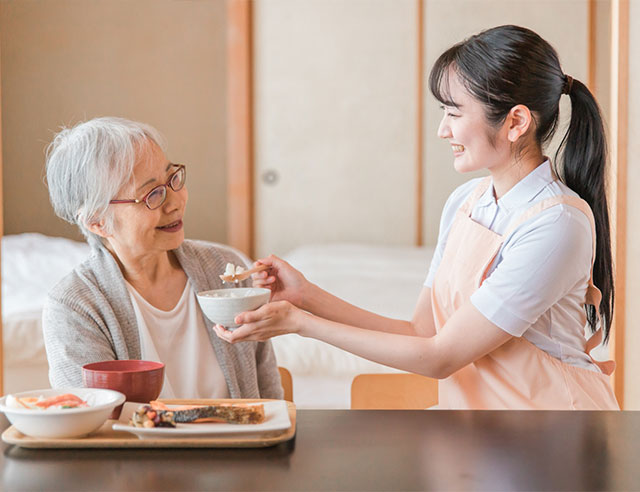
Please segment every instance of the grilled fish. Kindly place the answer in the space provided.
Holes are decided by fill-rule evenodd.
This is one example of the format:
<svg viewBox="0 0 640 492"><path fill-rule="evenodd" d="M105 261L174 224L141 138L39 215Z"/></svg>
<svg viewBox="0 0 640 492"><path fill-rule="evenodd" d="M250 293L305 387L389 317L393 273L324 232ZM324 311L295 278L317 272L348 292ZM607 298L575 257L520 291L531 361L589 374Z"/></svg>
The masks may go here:
<svg viewBox="0 0 640 492"><path fill-rule="evenodd" d="M130 422L132 426L149 428L158 427L176 427L176 423L192 423L200 421L216 421L237 424L256 424L261 423L265 420L264 408L263 404L222 404L207 406L182 407L178 409L170 409L160 402L152 402L147 405L141 405L133 414Z"/></svg>

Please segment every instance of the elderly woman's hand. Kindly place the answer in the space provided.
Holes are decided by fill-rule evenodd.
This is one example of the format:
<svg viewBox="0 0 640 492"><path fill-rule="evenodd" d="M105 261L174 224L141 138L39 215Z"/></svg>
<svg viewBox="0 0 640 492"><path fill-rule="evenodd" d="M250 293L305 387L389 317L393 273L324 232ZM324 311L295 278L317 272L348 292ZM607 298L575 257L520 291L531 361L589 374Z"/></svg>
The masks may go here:
<svg viewBox="0 0 640 492"><path fill-rule="evenodd" d="M268 303L253 311L247 311L236 316L235 322L241 325L232 332L220 325L215 325L214 330L219 337L231 343L242 341L264 341L275 336L292 333L298 333L302 327L306 313L297 308L287 301L278 301Z"/></svg>
<svg viewBox="0 0 640 492"><path fill-rule="evenodd" d="M274 255L268 257L257 261L253 266L266 265L270 266L269 270L260 272L252 275L254 287L261 287L271 289L271 301L278 301L285 300L300 308L305 309L303 305L311 285L302 274L288 263Z"/></svg>

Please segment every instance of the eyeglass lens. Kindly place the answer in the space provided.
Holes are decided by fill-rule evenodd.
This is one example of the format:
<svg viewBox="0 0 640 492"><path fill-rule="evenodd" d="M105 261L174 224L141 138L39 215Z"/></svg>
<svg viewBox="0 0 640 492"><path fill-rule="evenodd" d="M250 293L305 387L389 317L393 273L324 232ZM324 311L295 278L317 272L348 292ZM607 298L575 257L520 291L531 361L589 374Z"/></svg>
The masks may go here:
<svg viewBox="0 0 640 492"><path fill-rule="evenodd" d="M167 194L166 185L162 185L157 187L148 194L145 200L147 206L151 209L155 209L159 207L164 203ZM180 191L184 185L186 173L184 167L182 167L172 175L167 185L172 188L173 191Z"/></svg>

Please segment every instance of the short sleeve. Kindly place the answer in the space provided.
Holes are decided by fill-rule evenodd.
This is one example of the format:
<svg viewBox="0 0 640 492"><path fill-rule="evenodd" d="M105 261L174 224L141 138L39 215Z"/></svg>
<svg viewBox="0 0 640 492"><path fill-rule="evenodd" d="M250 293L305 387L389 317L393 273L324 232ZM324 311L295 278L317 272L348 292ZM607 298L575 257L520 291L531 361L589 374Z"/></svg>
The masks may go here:
<svg viewBox="0 0 640 492"><path fill-rule="evenodd" d="M472 304L491 322L514 336L520 336L544 313L566 295L572 292L585 294L591 269L592 253L592 237L589 219L580 211L572 207L561 205L552 208L524 223L508 238L498 259L499 262L491 274L471 297Z"/></svg>

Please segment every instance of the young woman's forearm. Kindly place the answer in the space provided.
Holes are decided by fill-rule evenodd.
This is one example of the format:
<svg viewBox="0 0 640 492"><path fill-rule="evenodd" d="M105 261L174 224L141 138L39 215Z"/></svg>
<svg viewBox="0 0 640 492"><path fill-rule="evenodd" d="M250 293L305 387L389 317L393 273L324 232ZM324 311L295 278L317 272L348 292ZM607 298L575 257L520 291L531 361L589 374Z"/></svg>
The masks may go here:
<svg viewBox="0 0 640 492"><path fill-rule="evenodd" d="M300 308L322 318L339 323L369 330L406 335L417 335L412 322L388 318L357 307L335 296L313 284L309 284L309 289L303 297L303 304Z"/></svg>
<svg viewBox="0 0 640 492"><path fill-rule="evenodd" d="M315 338L370 360L402 370L440 379L447 377L454 372L492 351L512 338L512 336L489 321L469 302L459 308L447 322L440 333L431 337L409 335L367 330L326 320L301 311L296 313L292 331L302 336Z"/></svg>
<svg viewBox="0 0 640 492"><path fill-rule="evenodd" d="M217 335L231 343L247 341L262 341L280 335L293 333L303 336L317 339L364 358L399 369L435 378L444 378L463 367L492 351L512 338L510 334L492 323L469 302L460 307L449 319L439 332L433 336L415 335L363 328L322 318L295 306L288 301L274 301L266 304L255 310L242 313L235 318L240 326L232 332L219 325L215 327ZM355 317L353 307L349 306L344 317ZM424 289L420 299L428 298L429 289ZM420 318L423 313L418 309L414 318ZM393 327L398 325L378 323L384 327ZM333 307L344 307L331 301ZM369 319L364 315L360 321ZM321 299L330 299L322 295Z"/></svg>
<svg viewBox="0 0 640 492"><path fill-rule="evenodd" d="M306 313L301 313L302 318L299 322L300 329L296 332L302 336L315 338L372 361L402 370L436 378L443 377L442 354L437 352L435 339L416 336L381 329L374 331L325 319ZM379 323L385 327L394 327L398 325Z"/></svg>

